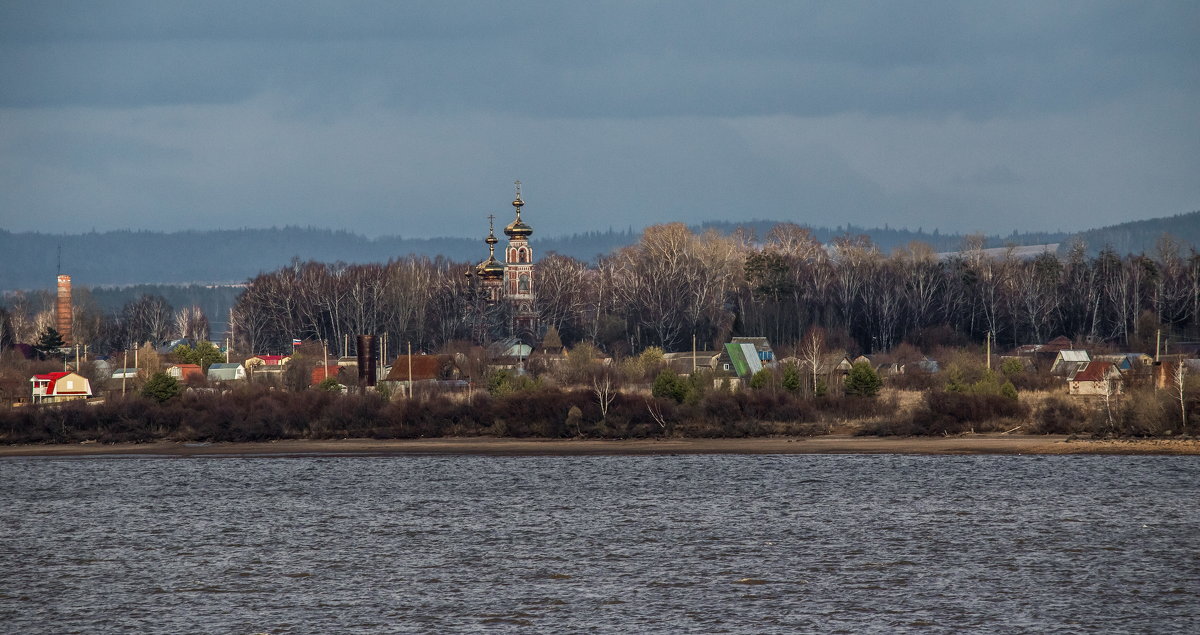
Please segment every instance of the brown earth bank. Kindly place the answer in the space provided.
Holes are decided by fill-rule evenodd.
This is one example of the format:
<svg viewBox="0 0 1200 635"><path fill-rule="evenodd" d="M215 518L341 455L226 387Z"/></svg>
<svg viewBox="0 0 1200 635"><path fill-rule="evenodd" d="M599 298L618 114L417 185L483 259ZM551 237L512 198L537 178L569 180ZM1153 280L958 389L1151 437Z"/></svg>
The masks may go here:
<svg viewBox="0 0 1200 635"><path fill-rule="evenodd" d="M581 439L522 439L467 437L398 440L351 439L329 440L287 440L245 443L195 443L161 442L138 444L14 445L0 447L0 457L137 456L194 457L213 456L272 456L346 455L352 456L429 455L538 456L721 454L814 454L1015 455L1109 454L1130 455L1200 455L1200 440L1081 440L1059 435L1017 436L998 434L976 434L947 437L870 437L839 435L786 438L589 440Z"/></svg>

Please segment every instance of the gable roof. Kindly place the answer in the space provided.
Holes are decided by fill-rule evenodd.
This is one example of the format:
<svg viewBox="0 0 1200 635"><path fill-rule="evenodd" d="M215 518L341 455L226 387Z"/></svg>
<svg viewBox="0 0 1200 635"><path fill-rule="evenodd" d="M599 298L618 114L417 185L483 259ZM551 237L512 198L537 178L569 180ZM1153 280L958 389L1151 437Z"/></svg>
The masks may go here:
<svg viewBox="0 0 1200 635"><path fill-rule="evenodd" d="M73 372L52 372L52 373L36 375L30 380L36 382L41 381L48 382L45 391L46 396L55 395L80 394L85 395L90 394L90 383L83 377ZM63 379L68 377L73 377L81 380L81 385L79 389L72 388L68 390L64 384L58 383Z"/></svg>
<svg viewBox="0 0 1200 635"><path fill-rule="evenodd" d="M1061 350L1058 355L1061 360L1065 362L1087 362L1091 361L1088 352L1085 350Z"/></svg>
<svg viewBox="0 0 1200 635"><path fill-rule="evenodd" d="M449 364L453 364L453 356L447 355L412 355L412 381L418 381L442 378L442 371ZM396 358L391 367L390 371L384 379L386 381L409 381L409 355L401 355Z"/></svg>
<svg viewBox="0 0 1200 635"><path fill-rule="evenodd" d="M729 342L725 346L725 351L729 356L733 369L738 377L747 377L762 370L762 364L754 344Z"/></svg>
<svg viewBox="0 0 1200 635"><path fill-rule="evenodd" d="M1103 381L1114 372L1119 373L1111 362L1103 361L1095 361L1089 363L1075 374L1072 378L1072 381Z"/></svg>
<svg viewBox="0 0 1200 635"><path fill-rule="evenodd" d="M287 355L256 355L245 360L246 366L257 365L281 365L291 360L291 357Z"/></svg>

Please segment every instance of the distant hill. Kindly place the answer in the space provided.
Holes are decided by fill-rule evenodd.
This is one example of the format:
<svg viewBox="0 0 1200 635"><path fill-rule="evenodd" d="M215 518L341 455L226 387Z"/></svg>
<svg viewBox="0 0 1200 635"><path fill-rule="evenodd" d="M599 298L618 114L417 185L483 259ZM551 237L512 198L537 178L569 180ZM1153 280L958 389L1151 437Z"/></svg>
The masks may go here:
<svg viewBox="0 0 1200 635"><path fill-rule="evenodd" d="M78 286L171 285L242 283L260 272L278 269L294 258L331 262L364 263L385 261L414 254L444 257L457 262L482 260L486 254L481 238L406 238L398 236L370 238L345 231L296 227L174 232L124 231L78 234L15 233L0 229L0 290L47 289L54 287L58 250L61 246L62 268ZM1153 252L1162 233L1170 233L1185 249L1200 245L1200 211L1169 217L1133 222L1071 234L1038 232L986 237L986 247L1059 243L1066 249L1077 238L1085 241L1092 253L1110 244L1120 253ZM966 235L891 228L866 228L848 225L831 228L809 228L817 239L826 243L841 235L867 235L886 252L915 241L927 243L938 253L961 249ZM587 232L568 236L535 238L540 255L555 252L589 261L637 241L641 232L625 231ZM757 220L746 222L711 222L692 228L697 231L712 229L726 234L743 227L762 240L778 221Z"/></svg>
<svg viewBox="0 0 1200 635"><path fill-rule="evenodd" d="M1111 246L1118 254L1141 253L1155 255L1158 243L1164 234L1169 234L1185 252L1189 248L1200 248L1200 210L1178 215L1124 223L1085 231L1073 235L1061 249L1069 248L1071 241L1080 240L1085 242L1090 253L1094 254L1106 246Z"/></svg>

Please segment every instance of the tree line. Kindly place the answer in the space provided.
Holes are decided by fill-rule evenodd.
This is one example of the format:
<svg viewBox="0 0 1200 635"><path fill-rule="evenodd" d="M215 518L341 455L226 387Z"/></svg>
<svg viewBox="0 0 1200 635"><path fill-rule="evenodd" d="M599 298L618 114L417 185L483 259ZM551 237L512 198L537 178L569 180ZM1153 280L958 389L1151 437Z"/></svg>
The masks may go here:
<svg viewBox="0 0 1200 635"><path fill-rule="evenodd" d="M1194 334L1200 310L1200 256L1164 236L1154 254L1119 255L1109 247L1091 257L1083 243L1073 245L1064 258L1048 252L1032 258L985 253L981 239L969 240L962 251L940 259L926 244L914 243L886 254L866 236L844 236L824 245L808 229L790 224L777 225L760 239L745 233L694 232L681 223L649 227L638 242L591 263L554 253L538 261L535 283L542 328L553 327L566 346L588 341L611 354L628 355L654 345L669 351L690 350L694 335L700 349L714 349L733 335L767 336L777 348L795 351L813 328L823 329L831 343L860 352L886 351L905 341L920 347L981 343L989 333L1002 346L1041 343L1062 334L1078 342L1110 341L1120 346L1145 347L1160 326L1179 337ZM357 333L388 333L394 342L411 341L415 350L438 351L454 340L490 340L503 334L503 316L487 315L467 273L470 263L410 256L383 264L356 265L293 261L290 266L252 278L233 311L237 345L254 350L280 349L294 337L335 342Z"/></svg>
<svg viewBox="0 0 1200 635"><path fill-rule="evenodd" d="M553 252L537 262L535 285L542 328L553 327L566 347L587 341L618 357L656 346L669 351L690 350L694 336L699 349L715 349L732 335L766 336L782 353L797 353L807 333L820 328L831 346L857 352L886 352L904 341L923 349L981 343L990 333L1000 347L1042 342L1062 334L1078 342L1102 342L1152 352L1159 328L1175 340L1196 336L1200 310L1200 255L1164 235L1152 254L1121 255L1108 247L1091 256L1086 245L1076 242L1063 257L1047 252L1032 258L985 253L982 237L970 239L959 253L940 258L929 246L915 242L887 254L866 236L841 236L826 245L804 227L781 223L760 237L747 233L696 232L679 223L649 227L639 241L590 263ZM414 351L438 351L457 341L489 342L507 335L505 308L484 305L468 273L473 263L410 255L384 263L354 264L293 260L288 266L250 278L232 310L233 349L249 354L289 351L292 339L329 342L332 349L358 333L388 334L391 343L411 342ZM74 338L96 354L117 351L138 343L226 336L210 332L209 319L197 306L172 307L160 294L144 294L115 311L104 311L82 288L76 290ZM10 294L0 315L0 344L35 342L53 323L53 296L37 292Z"/></svg>

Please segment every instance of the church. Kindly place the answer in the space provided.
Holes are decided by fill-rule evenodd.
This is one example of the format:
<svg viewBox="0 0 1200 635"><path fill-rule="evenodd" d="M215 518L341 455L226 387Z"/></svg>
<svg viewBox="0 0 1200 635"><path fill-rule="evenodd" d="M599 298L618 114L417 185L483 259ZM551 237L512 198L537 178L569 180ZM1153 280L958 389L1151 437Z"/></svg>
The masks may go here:
<svg viewBox="0 0 1200 635"><path fill-rule="evenodd" d="M487 258L466 272L475 296L477 308L476 338L481 341L490 338L514 337L530 344L536 341L538 333L538 314L535 302L534 255L528 239L534 231L522 218L522 209L525 204L521 196L520 181L515 181L516 192L512 205L515 211L515 219L502 230L508 238L508 244L504 251L504 263L496 259L496 246L499 242L494 233L494 215L489 215L489 233L485 241L490 251Z"/></svg>

